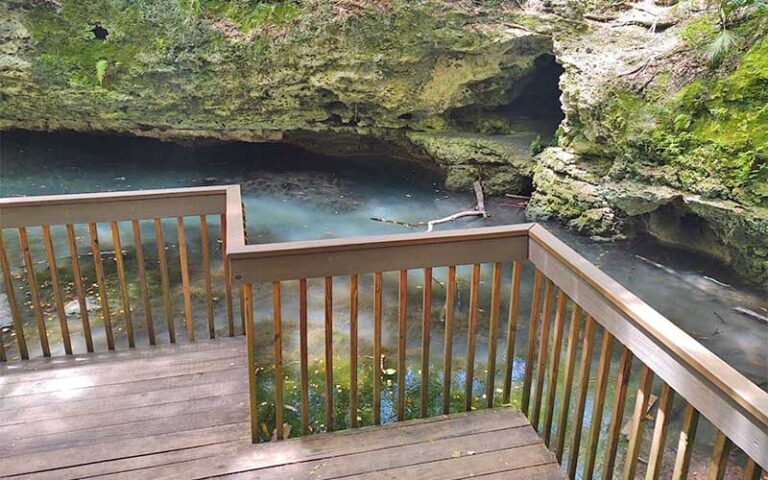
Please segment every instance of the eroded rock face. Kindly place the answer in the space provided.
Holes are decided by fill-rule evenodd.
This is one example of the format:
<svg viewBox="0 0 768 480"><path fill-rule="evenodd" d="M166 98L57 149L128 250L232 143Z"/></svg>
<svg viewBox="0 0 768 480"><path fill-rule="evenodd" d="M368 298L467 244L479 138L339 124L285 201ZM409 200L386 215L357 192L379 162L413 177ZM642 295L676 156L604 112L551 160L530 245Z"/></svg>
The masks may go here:
<svg viewBox="0 0 768 480"><path fill-rule="evenodd" d="M584 159L561 148L550 148L537 157L537 170L534 176L534 193L528 208L529 217L542 219L557 218L578 232L603 240L623 239L639 232L650 234L661 242L672 246L703 253L731 265L748 280L759 285L765 285L768 268L768 212L758 207L747 207L731 200L711 199L661 185L655 185L628 179L619 179L603 174L595 159Z"/></svg>
<svg viewBox="0 0 768 480"><path fill-rule="evenodd" d="M534 60L552 50L550 36L507 23L515 15L485 22L458 8L437 1L414 5L396 1L381 7L372 6L344 17L330 2L308 1L292 18L267 20L244 33L236 24L223 29L220 24L233 21L215 16L215 11L189 12L184 7L192 2L155 0L140 3L127 0L34 2L30 0L5 3L0 14L0 34L2 38L0 127L52 130L111 131L174 140L205 138L226 140L279 141L285 132L302 131L331 132L337 130L376 135L378 129L427 129L442 122L447 111L469 105L492 107L508 103L521 93L515 85L534 69ZM110 33L105 39L96 38L91 29L95 22ZM534 19L521 14L530 23Z"/></svg>
<svg viewBox="0 0 768 480"><path fill-rule="evenodd" d="M768 288L768 117L764 106L768 104L768 48L766 15L755 15L743 24L738 34L744 46L743 53L733 52L718 65L708 62L692 38L697 31L714 32L713 19L705 13L688 11L689 5L652 6L646 1L641 7L602 15L581 11L567 13L575 26L554 31L555 54L565 70L561 80L564 120L561 126L560 146L537 157L533 197L527 212L534 218L558 218L582 233L600 238L619 238L643 231L668 244L704 253L731 264L750 281ZM649 30L655 24L665 28Z"/></svg>

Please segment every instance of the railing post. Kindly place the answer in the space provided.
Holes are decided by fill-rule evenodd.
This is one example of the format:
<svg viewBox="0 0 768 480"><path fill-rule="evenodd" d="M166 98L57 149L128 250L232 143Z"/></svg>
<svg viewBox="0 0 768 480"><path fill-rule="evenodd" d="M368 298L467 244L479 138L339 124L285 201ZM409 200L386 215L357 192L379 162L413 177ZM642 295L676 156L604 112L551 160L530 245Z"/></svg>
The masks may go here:
<svg viewBox="0 0 768 480"><path fill-rule="evenodd" d="M252 443L258 443L259 439L258 429L259 427L258 408L255 348L255 340L254 336L252 287L251 283L240 286L240 291L243 302L245 322L246 347L247 351L247 370L249 386L249 401L250 415L251 437Z"/></svg>

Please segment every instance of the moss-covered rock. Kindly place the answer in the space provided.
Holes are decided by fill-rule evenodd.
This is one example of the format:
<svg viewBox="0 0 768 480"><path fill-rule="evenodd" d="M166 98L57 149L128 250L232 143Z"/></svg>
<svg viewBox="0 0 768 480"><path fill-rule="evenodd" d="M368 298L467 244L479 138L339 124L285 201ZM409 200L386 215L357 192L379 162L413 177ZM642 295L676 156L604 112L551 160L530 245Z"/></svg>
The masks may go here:
<svg viewBox="0 0 768 480"><path fill-rule="evenodd" d="M533 137L532 132L519 132L515 134L491 136L453 131L442 131L438 132L409 132L406 137L427 156L435 160L447 174L446 187L457 190L471 190L474 180L482 180L486 192L493 194L510 193L522 194L529 193L531 189L531 179L535 163L528 147Z"/></svg>
<svg viewBox="0 0 768 480"><path fill-rule="evenodd" d="M552 50L549 36L507 25L522 13L506 13L504 18L482 22L457 6L441 1L407 2L403 0L376 3L351 12L337 12L338 5L325 1L281 2L244 11L238 2L170 0L80 2L73 0L42 2L17 0L0 6L0 34L8 54L0 72L0 128L68 129L123 132L179 140L203 137L270 141L282 138L282 132L346 130L362 134L378 128L393 129L419 128L421 122L466 105L498 106L519 95L514 84L532 70L535 58Z"/></svg>
<svg viewBox="0 0 768 480"><path fill-rule="evenodd" d="M605 22L582 22L554 34L555 54L566 70L561 82L565 120L561 126L560 149L550 149L537 158L539 164L534 177L535 192L528 210L533 217L558 217L582 233L603 237L645 231L664 242L709 255L732 264L752 281L768 287L768 265L763 251L768 243L765 228L768 182L768 137L766 131L768 109L768 39L768 17L758 12L733 28L740 44L715 62L708 61L702 50L717 32L716 17L706 13L686 11L686 4L671 8L656 6L655 18L666 17L671 28L652 34L636 25L644 24L643 13L634 8L604 16Z"/></svg>

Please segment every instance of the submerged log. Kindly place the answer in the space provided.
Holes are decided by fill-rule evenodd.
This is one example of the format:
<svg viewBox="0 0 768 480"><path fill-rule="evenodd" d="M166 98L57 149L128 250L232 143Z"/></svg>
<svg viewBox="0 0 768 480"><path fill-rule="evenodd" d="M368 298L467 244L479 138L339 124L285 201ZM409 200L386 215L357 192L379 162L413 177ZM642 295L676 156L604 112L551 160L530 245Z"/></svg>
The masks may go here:
<svg viewBox="0 0 768 480"><path fill-rule="evenodd" d="M435 226L440 224L447 223L466 217L475 217L479 216L483 218L488 218L488 214L485 208L483 188L480 181L475 181L473 185L476 198L476 204L475 209L458 212L442 218L427 221L423 221L412 223L394 219L385 219L377 217L371 217L371 220L385 223L389 223L403 226L411 228L419 226L427 225L427 232L432 232Z"/></svg>
<svg viewBox="0 0 768 480"><path fill-rule="evenodd" d="M762 315L759 313L744 307L734 307L733 310L741 314L756 320L762 321L768 324L768 316Z"/></svg>

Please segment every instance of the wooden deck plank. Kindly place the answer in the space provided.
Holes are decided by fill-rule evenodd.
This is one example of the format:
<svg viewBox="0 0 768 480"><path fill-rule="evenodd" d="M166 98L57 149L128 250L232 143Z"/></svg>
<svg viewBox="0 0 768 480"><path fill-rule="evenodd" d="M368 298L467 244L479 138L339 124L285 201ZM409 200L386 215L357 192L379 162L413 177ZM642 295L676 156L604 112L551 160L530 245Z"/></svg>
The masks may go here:
<svg viewBox="0 0 768 480"><path fill-rule="evenodd" d="M32 478L81 478L85 476L117 472L126 469L119 462L133 462L131 468L153 466L146 460L141 462L136 460L160 457L160 461L154 465L168 463L162 456L170 452L177 454L183 450L196 448L229 442L242 442L250 439L249 422L236 423L141 438L120 439L109 442L104 442L84 448L74 447L35 453L22 454L0 459L0 469L5 475L32 474Z"/></svg>
<svg viewBox="0 0 768 480"><path fill-rule="evenodd" d="M16 370L4 375L0 385L4 388L12 385L47 382L54 378L63 379L87 376L97 384L106 384L108 380L125 378L126 374L145 370L149 362L154 368L174 367L181 366L203 361L239 358L244 352L240 345L234 345L224 348L200 351L188 351L180 355L166 354L141 359L131 359L74 366L52 370L46 370L31 372ZM162 376L163 371L151 372L143 372L151 378ZM169 370L164 373L174 373Z"/></svg>
<svg viewBox="0 0 768 480"><path fill-rule="evenodd" d="M66 435L72 438L79 437L80 432L92 437L98 436L100 431L110 427L136 423L150 420L167 418L187 414L191 416L216 408L228 408L234 405L243 405L247 403L247 385L234 393L209 396L195 399L158 404L92 414L85 414L73 416L63 415L57 418L0 426L0 437L12 443L16 439L26 439L62 435Z"/></svg>
<svg viewBox="0 0 768 480"><path fill-rule="evenodd" d="M326 434L295 438L284 442L263 444L255 446L248 444L238 449L223 452L216 462L206 459L181 465L177 464L142 471L141 476L148 478L174 478L177 474L184 478L202 478L239 472L287 466L291 464L331 458L338 458L369 451L376 451L406 445L418 445L447 438L493 431L501 434L505 431L527 425L527 421L519 412L507 411L484 411L473 414L460 414L436 417L415 421L391 424L379 427L364 427L359 429L342 431L331 435ZM114 478L130 478L129 474Z"/></svg>
<svg viewBox="0 0 768 480"><path fill-rule="evenodd" d="M66 356L46 358L41 357L19 362L10 362L6 364L0 365L0 377L18 373L26 374L35 371L50 372L61 368L65 369L74 367L119 361L121 364L125 362L138 361L144 359L160 359L164 356L178 357L184 355L235 347L245 349L242 337L227 338L217 338L215 342L186 343L166 344L129 350L102 351L90 353L77 353L71 356Z"/></svg>
<svg viewBox="0 0 768 480"><path fill-rule="evenodd" d="M44 381L25 382L0 386L0 398L23 396L40 393L49 393L54 394L60 391L80 387L115 385L146 380L155 380L165 377L192 373L196 374L227 369L243 361L240 355L212 360L196 360L186 363L171 365L164 369L160 365L157 371L150 370L150 365L137 366L136 369L123 372L111 372L105 377L101 377L99 374L60 378L54 378Z"/></svg>
<svg viewBox="0 0 768 480"><path fill-rule="evenodd" d="M135 393L150 393L178 387L213 384L246 378L246 368L228 366L223 368L204 372L194 372L171 376L125 383L102 386L88 386L81 388L70 388L53 392L46 392L25 396L7 397L0 400L0 411L49 405L50 406L63 404L84 399L99 399L116 398Z"/></svg>
<svg viewBox="0 0 768 480"><path fill-rule="evenodd" d="M240 337L183 345L142 348L133 351L77 356L64 362L52 361L32 362L1 371L0 390L0 477L11 476L15 479L136 478L307 478L330 479L342 477L369 478L460 478L472 475L493 478L563 478L554 460L522 413L506 408L477 411L289 439L285 441L254 445L250 441L244 338Z"/></svg>
<svg viewBox="0 0 768 480"><path fill-rule="evenodd" d="M247 386L243 385L241 374L235 379L224 379L211 383L199 385L185 386L154 391L147 391L131 394L121 394L106 401L102 398L93 398L87 397L58 404L55 408L45 405L0 411L0 428L7 425L22 424L52 419L57 419L63 416L70 418L77 416L87 416L103 413L113 413L128 409L149 406L158 406L170 403L243 392L247 391Z"/></svg>
<svg viewBox="0 0 768 480"><path fill-rule="evenodd" d="M375 448L369 451L305 462L301 462L264 469L252 470L242 473L246 475L257 475L261 478L305 478L310 477L319 480L328 480L336 478L363 475L389 469L415 466L423 463L436 462L466 456L486 453L507 448L523 447L537 444L540 437L528 426L511 429L498 430L471 435L450 437L437 440L430 440L417 444L410 443L389 448ZM413 455L414 447L419 449L418 455Z"/></svg>

